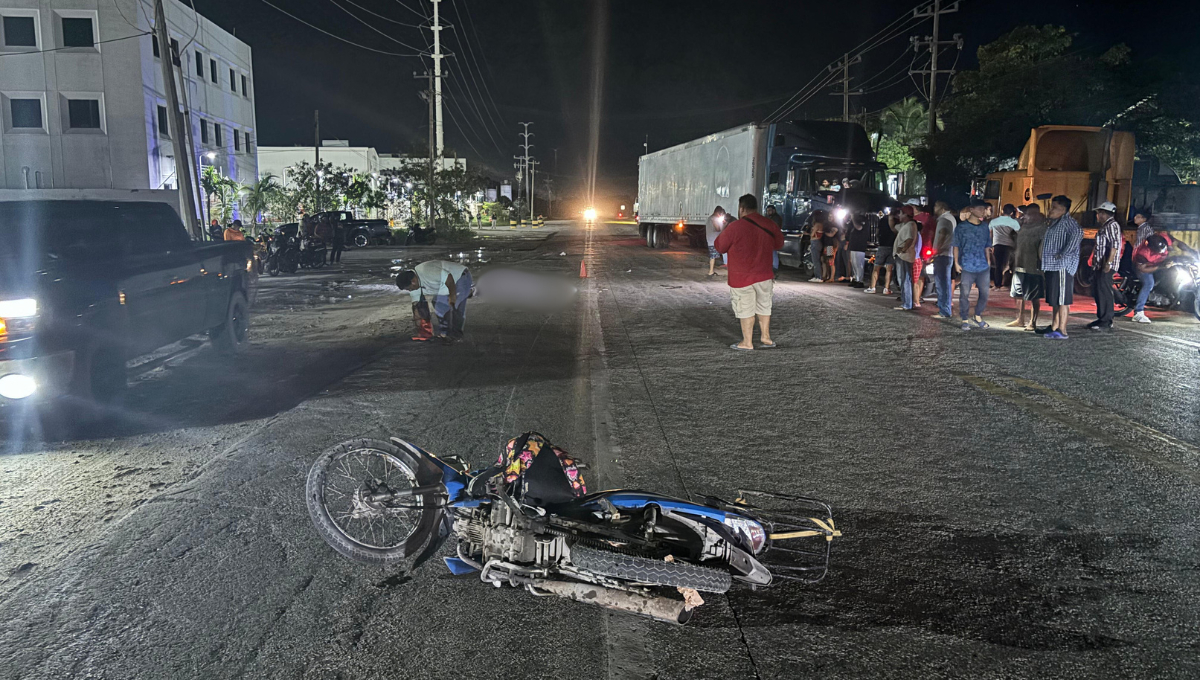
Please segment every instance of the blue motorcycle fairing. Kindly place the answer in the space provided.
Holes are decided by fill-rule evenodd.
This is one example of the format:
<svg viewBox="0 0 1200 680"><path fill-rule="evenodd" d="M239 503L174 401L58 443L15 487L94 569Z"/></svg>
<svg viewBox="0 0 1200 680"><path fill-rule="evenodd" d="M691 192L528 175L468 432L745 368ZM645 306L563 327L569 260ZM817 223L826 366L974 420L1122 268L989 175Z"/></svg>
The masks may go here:
<svg viewBox="0 0 1200 680"><path fill-rule="evenodd" d="M444 557L443 559L449 571L456 576L470 573L478 571L474 566L463 560L457 557Z"/></svg>

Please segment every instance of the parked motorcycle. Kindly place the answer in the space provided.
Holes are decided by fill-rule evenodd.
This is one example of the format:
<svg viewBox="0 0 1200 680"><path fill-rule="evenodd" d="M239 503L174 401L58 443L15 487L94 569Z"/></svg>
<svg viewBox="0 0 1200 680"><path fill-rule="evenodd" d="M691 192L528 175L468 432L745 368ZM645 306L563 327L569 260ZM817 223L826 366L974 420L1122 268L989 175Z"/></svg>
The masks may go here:
<svg viewBox="0 0 1200 680"><path fill-rule="evenodd" d="M268 254L265 264L265 271L271 276L277 276L281 273L293 274L298 270L300 259L300 253L296 237L277 234L270 239L268 247Z"/></svg>
<svg viewBox="0 0 1200 680"><path fill-rule="evenodd" d="M413 225L410 229L405 241L405 246L418 245L435 245L437 238L437 234L435 229L427 229L423 228L418 225Z"/></svg>
<svg viewBox="0 0 1200 680"><path fill-rule="evenodd" d="M414 566L432 556L451 535L457 540L456 556L443 559L453 574L477 573L484 583L522 588L537 596L553 595L674 623L686 623L703 600L698 593L724 593L736 582L764 588L781 578L816 583L828 571L830 542L841 534L835 527L829 506L816 500L747 490L733 503L703 496L695 502L643 491L617 490L586 494L576 467L587 469L533 432L511 441L508 453L530 451L529 442L539 441L534 458L514 457L528 466L515 478L505 459L487 470L473 471L457 456L437 457L402 439L346 441L324 452L312 466L306 485L307 508L322 538L339 553L355 561L386 566L415 556Z"/></svg>
<svg viewBox="0 0 1200 680"><path fill-rule="evenodd" d="M323 239L315 236L303 236L299 242L299 266L302 268L321 268L325 266L327 249L326 245Z"/></svg>
<svg viewBox="0 0 1200 680"><path fill-rule="evenodd" d="M1192 312L1199 321L1200 319L1200 259L1194 254L1171 256L1155 273L1155 286L1147 298L1147 306L1164 310L1183 309ZM1142 287L1142 280L1135 274L1114 281L1115 315L1125 316L1133 310Z"/></svg>

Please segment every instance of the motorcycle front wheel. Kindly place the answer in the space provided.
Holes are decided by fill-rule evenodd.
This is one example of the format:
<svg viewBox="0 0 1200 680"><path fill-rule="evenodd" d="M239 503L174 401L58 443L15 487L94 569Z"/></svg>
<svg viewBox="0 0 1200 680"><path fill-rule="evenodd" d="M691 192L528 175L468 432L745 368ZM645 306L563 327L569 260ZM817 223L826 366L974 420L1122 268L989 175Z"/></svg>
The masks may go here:
<svg viewBox="0 0 1200 680"><path fill-rule="evenodd" d="M1135 305L1136 299L1136 291L1127 288L1118 283L1113 283L1114 314L1119 317L1127 316Z"/></svg>
<svg viewBox="0 0 1200 680"><path fill-rule="evenodd" d="M424 505L424 496L410 496L392 500L378 500L382 497L404 492L418 486L416 475L417 463L410 453L391 443L364 438L341 443L322 453L309 471L306 487L306 500L309 514L322 538L340 554L352 560L369 564L388 565L412 556L421 549L438 519L438 510Z"/></svg>

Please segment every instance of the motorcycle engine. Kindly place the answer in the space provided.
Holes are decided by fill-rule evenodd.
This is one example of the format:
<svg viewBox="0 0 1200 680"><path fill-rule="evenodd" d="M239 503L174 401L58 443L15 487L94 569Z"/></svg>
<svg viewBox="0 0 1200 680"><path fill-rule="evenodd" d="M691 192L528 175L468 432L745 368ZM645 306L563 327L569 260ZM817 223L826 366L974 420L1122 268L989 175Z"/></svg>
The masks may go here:
<svg viewBox="0 0 1200 680"><path fill-rule="evenodd" d="M490 508L484 507L474 509L469 516L457 518L454 523L454 532L465 545L465 552L473 557L479 557L482 564L494 559L514 564L543 568L552 566L561 560L566 553L566 544L564 538L541 532L537 520L515 512L504 503L493 503Z"/></svg>

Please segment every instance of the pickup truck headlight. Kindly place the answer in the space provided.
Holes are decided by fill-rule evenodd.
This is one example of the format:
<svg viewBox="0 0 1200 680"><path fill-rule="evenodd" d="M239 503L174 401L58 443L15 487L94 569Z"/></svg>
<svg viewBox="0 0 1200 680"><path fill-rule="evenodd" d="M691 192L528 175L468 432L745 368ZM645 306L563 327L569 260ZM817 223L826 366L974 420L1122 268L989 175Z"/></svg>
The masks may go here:
<svg viewBox="0 0 1200 680"><path fill-rule="evenodd" d="M36 299L30 298L22 298L24 299L0 300L0 318L7 319L29 318L37 315L37 303Z"/></svg>
<svg viewBox="0 0 1200 680"><path fill-rule="evenodd" d="M38 314L38 307L36 299L29 298L22 299L0 300L0 341L15 340L32 335Z"/></svg>

